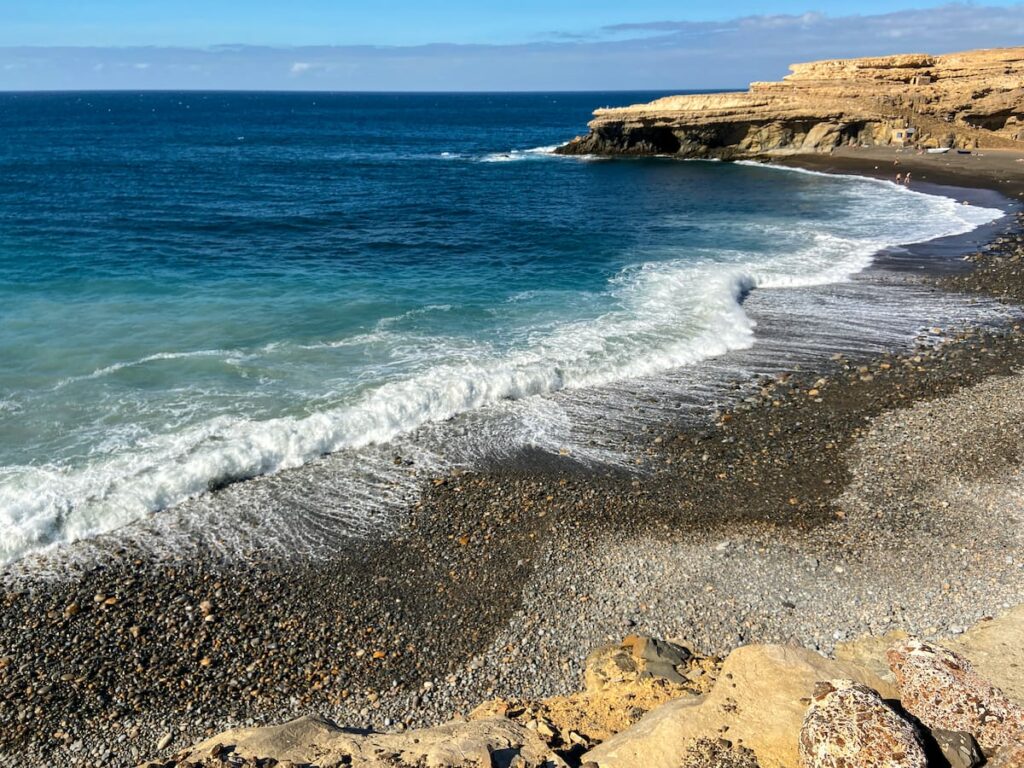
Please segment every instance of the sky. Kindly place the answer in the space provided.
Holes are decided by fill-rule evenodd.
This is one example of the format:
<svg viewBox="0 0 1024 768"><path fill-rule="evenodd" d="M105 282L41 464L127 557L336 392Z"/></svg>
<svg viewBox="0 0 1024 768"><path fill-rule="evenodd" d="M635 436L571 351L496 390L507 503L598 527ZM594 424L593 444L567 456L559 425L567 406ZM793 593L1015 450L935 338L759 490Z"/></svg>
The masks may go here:
<svg viewBox="0 0 1024 768"><path fill-rule="evenodd" d="M452 0L442 3L419 0L274 0L0 0L0 90L149 89L389 90L622 90L744 87L750 80L780 78L789 63L815 59L906 52L942 53L971 48L1024 45L1024 3L989 0L972 4L859 0L854 4L806 0L690 2L683 0L516 0Z"/></svg>

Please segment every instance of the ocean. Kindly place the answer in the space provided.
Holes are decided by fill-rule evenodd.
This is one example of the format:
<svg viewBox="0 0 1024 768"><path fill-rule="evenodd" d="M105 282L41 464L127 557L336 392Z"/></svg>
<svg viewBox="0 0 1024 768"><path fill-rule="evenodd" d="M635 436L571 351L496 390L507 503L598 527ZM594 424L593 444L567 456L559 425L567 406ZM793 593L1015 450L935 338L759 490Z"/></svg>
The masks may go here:
<svg viewBox="0 0 1024 768"><path fill-rule="evenodd" d="M568 419L556 393L586 392L700 365L723 354L758 346L762 331L746 306L751 294L845 284L882 250L963 233L999 218L1003 212L874 180L827 176L739 164L559 157L551 149L581 132L595 107L646 102L662 93L464 94L77 93L0 95L0 563L153 520L183 521L170 510L191 510L187 529L221 525L218 542L255 516L260 538L313 547L312 541L369 529L382 502L404 500L435 468L524 444L557 450L568 438L551 438L552 424ZM298 540L284 535L294 517L307 521ZM312 472L289 486L285 470Z"/></svg>

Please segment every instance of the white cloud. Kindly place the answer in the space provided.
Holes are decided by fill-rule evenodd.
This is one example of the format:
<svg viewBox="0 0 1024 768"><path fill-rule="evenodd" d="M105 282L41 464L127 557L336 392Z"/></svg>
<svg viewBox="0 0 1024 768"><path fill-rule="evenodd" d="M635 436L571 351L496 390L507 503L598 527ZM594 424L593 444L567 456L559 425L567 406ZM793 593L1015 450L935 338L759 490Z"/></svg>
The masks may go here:
<svg viewBox="0 0 1024 768"><path fill-rule="evenodd" d="M579 36L567 31L561 40L504 45L340 46L217 46L206 48L138 47L0 47L0 59L29 64L22 73L0 64L0 87L12 89L161 87L165 88L395 90L655 90L663 92L703 88L743 88L752 80L773 80L785 75L789 64L820 59L916 52L939 54L976 48L1021 45L1024 40L1024 4L993 6L964 3L874 15L831 15L819 13L750 16L723 21L700 22L672 20L618 25Z"/></svg>

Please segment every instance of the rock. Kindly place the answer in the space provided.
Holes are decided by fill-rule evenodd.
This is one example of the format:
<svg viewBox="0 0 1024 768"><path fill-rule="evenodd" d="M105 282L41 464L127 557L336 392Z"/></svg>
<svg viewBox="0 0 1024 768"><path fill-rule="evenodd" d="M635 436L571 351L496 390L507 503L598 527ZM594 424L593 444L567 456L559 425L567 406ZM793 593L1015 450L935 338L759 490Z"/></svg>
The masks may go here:
<svg viewBox="0 0 1024 768"><path fill-rule="evenodd" d="M976 741L970 733L959 731L952 731L941 729L933 729L930 734L951 768L974 768L983 764L984 758Z"/></svg>
<svg viewBox="0 0 1024 768"><path fill-rule="evenodd" d="M648 678L661 678L677 684L684 684L687 680L676 668L687 663L692 655L688 649L678 644L641 635L628 635L621 644L611 644L599 647L588 656L585 663L585 685L588 690L598 690L607 685Z"/></svg>
<svg viewBox="0 0 1024 768"><path fill-rule="evenodd" d="M584 663L584 683L587 690L598 690L608 685L636 679L639 672L639 665L637 660L622 646L618 644L608 644L594 649L587 657Z"/></svg>
<svg viewBox="0 0 1024 768"><path fill-rule="evenodd" d="M928 727L972 733L984 751L991 752L1009 741L1024 728L1024 710L1013 702L1001 691L975 672L971 663L961 655L940 646L910 638L891 649L886 656L896 677L901 702L906 709Z"/></svg>
<svg viewBox="0 0 1024 768"><path fill-rule="evenodd" d="M538 734L547 741L549 741L555 738L556 734L550 723L540 718L537 722L536 730Z"/></svg>
<svg viewBox="0 0 1024 768"><path fill-rule="evenodd" d="M951 139L959 146L976 142L987 147L1021 148L1018 125L1024 116L1021 81L1024 70L1024 48L1007 48L934 56L919 54L823 61L792 65L790 74L780 82L754 82L746 92L669 96L647 104L595 111L588 133L557 150L564 154L656 154L733 159L780 151L826 152L847 144L885 145L922 142L932 146ZM906 126L914 129L913 137L906 134Z"/></svg>
<svg viewBox="0 0 1024 768"><path fill-rule="evenodd" d="M984 764L988 768L1021 768L1024 764L1024 738L1003 746L994 754L992 758Z"/></svg>
<svg viewBox="0 0 1024 768"><path fill-rule="evenodd" d="M800 732L799 751L802 768L846 768L850 766L861 768L927 768L926 756L920 739L914 727L885 703L876 691L850 680L834 680L817 684Z"/></svg>
<svg viewBox="0 0 1024 768"><path fill-rule="evenodd" d="M713 687L719 667L718 659L698 656L679 644L633 636L618 644L606 645L592 652L588 658L585 671L586 690L537 700L493 699L478 706L468 715L471 720L505 717L533 730L555 745L573 744L586 747L603 741L633 725L639 718L670 700L697 695ZM677 670L670 662L685 660Z"/></svg>
<svg viewBox="0 0 1024 768"><path fill-rule="evenodd" d="M760 768L755 755L752 751L743 747L734 747L730 741L722 739L697 739L686 748L681 768Z"/></svg>
<svg viewBox="0 0 1024 768"><path fill-rule="evenodd" d="M661 661L646 662L643 670L640 674L641 679L648 677L653 677L662 678L678 684L682 684L686 682L686 678L677 671L675 666L669 663Z"/></svg>
<svg viewBox="0 0 1024 768"><path fill-rule="evenodd" d="M838 678L852 679L877 691L885 698L895 698L895 688L861 665L829 659L803 648L773 645L739 647L726 658L716 684L706 696L676 699L649 713L635 725L613 737L586 754L583 759L595 761L603 768L679 768L688 742L701 738L716 739L723 734L735 744L753 750L762 768L795 768L799 765L798 737L811 695L817 681Z"/></svg>
<svg viewBox="0 0 1024 768"><path fill-rule="evenodd" d="M173 736L171 732L167 732L159 739L156 745L157 751L161 751L167 747L171 743Z"/></svg>
<svg viewBox="0 0 1024 768"><path fill-rule="evenodd" d="M684 664L691 656L690 651L684 647L667 641L645 636L630 635L623 639L622 645L630 650L635 657L647 662L660 662L676 666Z"/></svg>
<svg viewBox="0 0 1024 768"><path fill-rule="evenodd" d="M947 647L968 658L978 673L998 687L1019 705L1024 705L1024 643L1020 642L1024 634L1024 604L994 619L984 619L956 638L946 642Z"/></svg>
<svg viewBox="0 0 1024 768"><path fill-rule="evenodd" d="M437 727L392 734L358 734L341 728L323 717L304 717L279 726L230 730L217 735L181 754L179 762L221 766L220 761L228 750L235 759L267 762L269 757L280 763L328 765L343 764L357 768L379 768L405 766L421 768L474 768L496 765L491 756L501 756L500 765L521 768L565 768L565 763L545 745L535 733L512 721L501 719L454 722ZM208 762L213 749L221 744L217 762Z"/></svg>
<svg viewBox="0 0 1024 768"><path fill-rule="evenodd" d="M833 654L836 659L861 665L873 671L877 676L890 682L894 682L895 678L889 668L885 653L898 642L907 639L908 635L901 631L894 631L881 636L868 635L860 638L836 644L833 650Z"/></svg>
<svg viewBox="0 0 1024 768"><path fill-rule="evenodd" d="M587 739L577 732L571 729L568 733L568 739L570 744L572 744L586 747L590 744Z"/></svg>

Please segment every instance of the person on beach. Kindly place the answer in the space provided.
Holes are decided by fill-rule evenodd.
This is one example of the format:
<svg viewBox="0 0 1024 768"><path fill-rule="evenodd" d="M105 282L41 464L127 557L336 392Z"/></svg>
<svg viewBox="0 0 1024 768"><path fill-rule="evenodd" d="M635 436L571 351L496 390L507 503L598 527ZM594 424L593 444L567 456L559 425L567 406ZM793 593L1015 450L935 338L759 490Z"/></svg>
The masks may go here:
<svg viewBox="0 0 1024 768"><path fill-rule="evenodd" d="M897 173L896 176L896 183L898 184L902 184L902 173Z"/></svg>
<svg viewBox="0 0 1024 768"><path fill-rule="evenodd" d="M905 176L904 179L904 184L908 186L910 185L911 179L911 172L908 171Z"/></svg>

